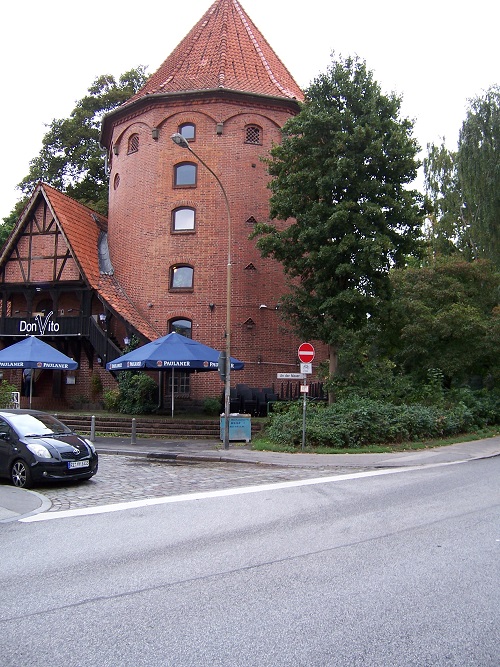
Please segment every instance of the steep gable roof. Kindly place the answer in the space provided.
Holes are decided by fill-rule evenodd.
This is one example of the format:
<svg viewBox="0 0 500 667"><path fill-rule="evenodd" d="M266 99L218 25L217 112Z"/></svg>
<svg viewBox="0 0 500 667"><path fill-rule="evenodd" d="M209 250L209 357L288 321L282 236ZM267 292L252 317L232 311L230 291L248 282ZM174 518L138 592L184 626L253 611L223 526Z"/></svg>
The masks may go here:
<svg viewBox="0 0 500 667"><path fill-rule="evenodd" d="M94 211L57 190L47 184L39 184L39 189L46 197L56 219L59 223L62 232L67 240L75 260L89 283L93 287L99 282L99 272L97 248L99 229L93 220Z"/></svg>
<svg viewBox="0 0 500 667"><path fill-rule="evenodd" d="M115 312L131 324L139 332L152 341L161 334L136 308L111 271L104 272L103 265L109 267L110 263L100 261L99 253L102 246L102 236L107 230L107 219L47 184L40 183L6 244L0 260L0 265L11 254L24 226L24 221L38 201L40 197L44 197L82 275L88 283L108 305Z"/></svg>
<svg viewBox="0 0 500 667"><path fill-rule="evenodd" d="M111 272L104 273L99 266L99 236L107 230L107 219L48 185L42 185L72 249L75 257L90 285L111 308L144 335L152 340L159 336L160 332L139 312L118 281Z"/></svg>
<svg viewBox="0 0 500 667"><path fill-rule="evenodd" d="M216 0L204 15L151 77L140 91L124 104L128 104L149 95L220 89L291 99L304 100L303 93L291 75L260 32L247 15L237 0Z"/></svg>

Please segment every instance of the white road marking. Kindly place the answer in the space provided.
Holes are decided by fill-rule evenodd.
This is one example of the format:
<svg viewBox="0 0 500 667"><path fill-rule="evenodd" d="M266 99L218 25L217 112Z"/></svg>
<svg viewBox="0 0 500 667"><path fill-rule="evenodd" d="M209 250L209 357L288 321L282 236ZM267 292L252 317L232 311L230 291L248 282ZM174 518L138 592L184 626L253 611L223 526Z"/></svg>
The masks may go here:
<svg viewBox="0 0 500 667"><path fill-rule="evenodd" d="M452 465L468 462L463 461L430 464L423 466L417 466L376 470L293 481L272 483L221 490L200 492L124 502L86 508L43 513L19 519L20 522L28 523L82 516L101 514L145 507L149 506L160 505L213 498L218 498L307 486L330 483L363 478L379 476Z"/></svg>

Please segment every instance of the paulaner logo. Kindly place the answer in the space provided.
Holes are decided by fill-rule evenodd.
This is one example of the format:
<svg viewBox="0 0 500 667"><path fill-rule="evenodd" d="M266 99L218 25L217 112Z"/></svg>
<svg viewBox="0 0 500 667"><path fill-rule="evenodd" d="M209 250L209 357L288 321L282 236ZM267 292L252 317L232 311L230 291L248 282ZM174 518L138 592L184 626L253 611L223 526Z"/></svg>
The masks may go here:
<svg viewBox="0 0 500 667"><path fill-rule="evenodd" d="M28 322L25 320L20 320L19 331L22 333L27 333L42 336L46 333L59 333L60 325L56 322L52 321L53 311L50 311L44 318L40 315L35 315L35 322Z"/></svg>

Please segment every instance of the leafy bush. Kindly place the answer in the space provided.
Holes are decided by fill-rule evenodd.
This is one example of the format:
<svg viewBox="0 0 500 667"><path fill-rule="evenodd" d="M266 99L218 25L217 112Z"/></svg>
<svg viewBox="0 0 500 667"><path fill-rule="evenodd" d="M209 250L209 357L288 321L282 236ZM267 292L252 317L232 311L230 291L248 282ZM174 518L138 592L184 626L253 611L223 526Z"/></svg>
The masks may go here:
<svg viewBox="0 0 500 667"><path fill-rule="evenodd" d="M308 403L306 421L307 444L313 447L346 448L359 448L369 445L385 443L397 443L407 440L429 439L453 435L466 431L476 424L474 412L462 402L448 408L418 404L400 405L362 398L353 397L328 406ZM303 417L301 401L283 406L271 415L267 434L270 439L281 445L299 445L302 440Z"/></svg>
<svg viewBox="0 0 500 667"><path fill-rule="evenodd" d="M468 388L461 388L450 393L449 400L453 400L456 404L461 403L471 410L474 416L474 422L479 428L500 423L500 392L483 389L478 391L473 391Z"/></svg>
<svg viewBox="0 0 500 667"><path fill-rule="evenodd" d="M105 410L109 412L119 412L120 394L120 389L113 389L105 392L103 397L104 405Z"/></svg>
<svg viewBox="0 0 500 667"><path fill-rule="evenodd" d="M203 403L203 412L209 415L219 415L221 412L221 402L220 398L214 397L216 398L206 398Z"/></svg>
<svg viewBox="0 0 500 667"><path fill-rule="evenodd" d="M0 408L8 408L12 403L12 395L11 397L12 392L17 391L17 387L9 383L5 380L0 382Z"/></svg>
<svg viewBox="0 0 500 667"><path fill-rule="evenodd" d="M156 408L157 404L156 398L158 389L157 385L153 379L144 372L139 372L127 371L119 374L119 388L118 411L127 414L145 414L153 412Z"/></svg>
<svg viewBox="0 0 500 667"><path fill-rule="evenodd" d="M361 397L397 403L404 402L405 398L413 392L414 388L411 377L397 372L394 363L384 358L378 358L373 360L369 359L347 365L344 359L344 366L339 373L325 380L324 387L327 392L331 392L338 400Z"/></svg>
<svg viewBox="0 0 500 667"><path fill-rule="evenodd" d="M93 372L90 379L90 393L93 400L97 399L101 395L103 390L103 386L102 381L99 375L95 372Z"/></svg>
<svg viewBox="0 0 500 667"><path fill-rule="evenodd" d="M410 395L412 402L419 403L423 403L427 405L444 405L445 398L444 383L444 375L440 369L431 368L427 370L427 377L425 382L416 385Z"/></svg>

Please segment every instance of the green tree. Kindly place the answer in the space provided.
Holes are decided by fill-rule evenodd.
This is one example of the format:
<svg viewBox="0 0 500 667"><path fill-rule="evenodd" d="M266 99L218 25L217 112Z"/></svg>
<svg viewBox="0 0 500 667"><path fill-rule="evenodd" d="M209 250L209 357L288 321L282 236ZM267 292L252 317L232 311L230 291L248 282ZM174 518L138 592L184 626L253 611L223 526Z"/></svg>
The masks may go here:
<svg viewBox="0 0 500 667"><path fill-rule="evenodd" d="M111 75L100 75L88 89L88 94L78 101L69 118L53 120L42 142L42 148L38 156L31 161L29 173L18 186L25 196L29 196L38 182L43 181L59 189L80 202L104 214L107 213L108 183L103 152L99 145L100 126L103 115L123 103L142 87L146 80L145 68L140 66L121 75L118 81Z"/></svg>
<svg viewBox="0 0 500 667"><path fill-rule="evenodd" d="M463 204L463 197L459 181L457 152L448 149L443 140L440 145L427 144L427 156L424 160L424 182L428 205L427 210L427 219L426 234L430 250L432 255L451 255L459 251L463 252L467 259L473 259L473 251L470 240L469 227L465 218L465 210Z"/></svg>
<svg viewBox="0 0 500 667"><path fill-rule="evenodd" d="M404 263L408 255L417 252L422 219L419 194L407 186L416 178L418 145L412 135L413 121L400 117L401 99L394 94L384 95L364 62L356 58L332 60L327 73L318 76L306 92L306 100L299 113L284 125L281 145L273 147L267 164L272 177L270 211L273 224L257 226L258 244L263 256L278 259L290 279L290 293L283 298L283 312L301 337L320 340L330 345L330 374L335 373L338 348L347 334L363 327L390 293L389 270ZM291 224L278 223L291 219Z"/></svg>
<svg viewBox="0 0 500 667"><path fill-rule="evenodd" d="M100 125L103 115L123 103L142 87L147 79L145 67L140 66L121 75L118 81L111 75L103 75L98 77L88 90L88 94L77 103L69 118L53 120L42 141L42 148L38 156L31 161L28 175L17 186L24 195L16 204L8 216L3 218L3 223L0 227L0 248L4 244L15 225L37 183L43 181L59 189L84 204L103 214L107 214L108 186L104 155L99 145Z"/></svg>
<svg viewBox="0 0 500 667"><path fill-rule="evenodd" d="M500 87L496 85L489 88L483 96L479 96L470 101L467 115L460 132L458 151L458 171L465 204L466 215L470 228L470 233L478 256L487 257L500 266L500 92Z"/></svg>
<svg viewBox="0 0 500 667"><path fill-rule="evenodd" d="M411 375L416 383L424 384L428 382L430 373L438 369L442 373L445 387L456 387L468 382L473 378L497 377L500 369L500 274L493 264L487 260L465 261L460 255L452 257L437 257L432 266L394 270L391 275L393 294L389 324L382 331L380 340L388 355L402 372Z"/></svg>
<svg viewBox="0 0 500 667"><path fill-rule="evenodd" d="M8 217L3 218L3 222L0 226L0 248L4 245L10 233L13 229L15 225L17 220L21 214L26 203L26 197L17 202Z"/></svg>

